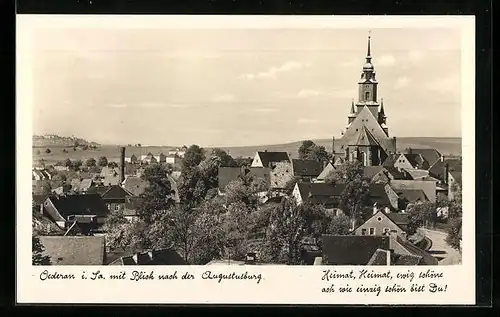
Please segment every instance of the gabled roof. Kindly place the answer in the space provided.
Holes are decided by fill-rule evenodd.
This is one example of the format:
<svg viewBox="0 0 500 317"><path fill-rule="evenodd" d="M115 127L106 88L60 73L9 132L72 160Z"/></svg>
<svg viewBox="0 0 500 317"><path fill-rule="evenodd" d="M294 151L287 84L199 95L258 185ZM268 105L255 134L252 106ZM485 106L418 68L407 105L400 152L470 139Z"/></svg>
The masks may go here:
<svg viewBox="0 0 500 317"><path fill-rule="evenodd" d="M242 174L242 169L239 167L219 167L218 172L218 187L221 192L224 192L226 187L229 183L238 179Z"/></svg>
<svg viewBox="0 0 500 317"><path fill-rule="evenodd" d="M383 170L384 170L384 167L379 165L380 166L367 166L363 167L363 172L364 176L370 179L371 179L378 173Z"/></svg>
<svg viewBox="0 0 500 317"><path fill-rule="evenodd" d="M456 158L444 158L444 160L443 161L439 160L432 165L429 169L429 172L431 176L436 177L442 180L443 180L445 172L444 173L446 164L448 164L448 170L449 172L456 171L460 171L461 173L462 168L460 159Z"/></svg>
<svg viewBox="0 0 500 317"><path fill-rule="evenodd" d="M105 240L103 236L39 236L40 241L45 249L44 253L51 257L51 265L103 265L105 256Z"/></svg>
<svg viewBox="0 0 500 317"><path fill-rule="evenodd" d="M322 235L323 257L323 265L366 265L370 260L377 249L389 250L390 239L386 236L361 236L349 235L345 236L331 235Z"/></svg>
<svg viewBox="0 0 500 317"><path fill-rule="evenodd" d="M148 182L143 179L140 177L133 176L129 176L123 181L122 185L125 190L131 194L135 196L138 196L143 193L148 186L149 186Z"/></svg>
<svg viewBox="0 0 500 317"><path fill-rule="evenodd" d="M428 148L421 148L417 149L411 148L411 153L413 154L417 154L421 155L428 163L430 167L431 166L441 159L441 155L436 149Z"/></svg>
<svg viewBox="0 0 500 317"><path fill-rule="evenodd" d="M259 156L263 166L268 167L270 163L285 162L290 162L290 159L287 152L277 152L261 151L256 152Z"/></svg>
<svg viewBox="0 0 500 317"><path fill-rule="evenodd" d="M462 172L457 171L454 171L450 172L450 173L456 182L460 184L458 185L462 185Z"/></svg>
<svg viewBox="0 0 500 317"><path fill-rule="evenodd" d="M403 225L408 225L409 221L409 216L407 213L403 213L391 212L392 213L387 213L386 216L390 219L397 225L399 226Z"/></svg>
<svg viewBox="0 0 500 317"><path fill-rule="evenodd" d="M430 175L428 170L416 169L407 169L406 171L411 178L411 179L416 180L422 179Z"/></svg>
<svg viewBox="0 0 500 317"><path fill-rule="evenodd" d="M310 184L309 189L309 196L313 197L320 196L325 196L329 197L334 196L340 196L344 190L345 188L345 184L336 184L335 186L331 184L325 183L308 183Z"/></svg>
<svg viewBox="0 0 500 317"><path fill-rule="evenodd" d="M165 249L162 250L155 250L148 252L138 253L134 255L124 256L116 260L108 265L188 265L179 254L175 250Z"/></svg>
<svg viewBox="0 0 500 317"><path fill-rule="evenodd" d="M66 218L71 215L88 215L107 216L109 212L100 195L96 194L86 194L82 195L71 195L55 197L49 197L53 204L56 208L60 215Z"/></svg>
<svg viewBox="0 0 500 317"><path fill-rule="evenodd" d="M321 172L318 176L319 181L320 180L323 180L332 172L336 169L332 163L330 161Z"/></svg>
<svg viewBox="0 0 500 317"><path fill-rule="evenodd" d="M413 203L419 200L423 202L424 201L428 201L428 199L425 193L422 189L399 189L394 191L399 195L400 194L405 198L409 201L407 202Z"/></svg>
<svg viewBox="0 0 500 317"><path fill-rule="evenodd" d="M382 184L371 184L370 186L369 197L372 204L377 203L378 206L385 206L393 208L397 206L393 206L389 197L387 191L390 187L388 185Z"/></svg>
<svg viewBox="0 0 500 317"><path fill-rule="evenodd" d="M438 265L438 261L436 258L432 256L428 253L414 245L410 242L403 239L399 237L396 237L397 241L406 249L413 255L422 257L421 264L422 265Z"/></svg>
<svg viewBox="0 0 500 317"><path fill-rule="evenodd" d="M397 160L401 154L397 153L399 154L389 154L387 158L386 158L382 164L382 166L386 167L394 167L394 164Z"/></svg>
<svg viewBox="0 0 500 317"><path fill-rule="evenodd" d="M322 163L315 160L308 160L292 159L292 163L293 171L295 176L306 176L317 177L321 173L323 168Z"/></svg>
<svg viewBox="0 0 500 317"><path fill-rule="evenodd" d="M93 186L94 183L92 179L83 179L80 184L79 189L85 191L83 190L88 190L89 188Z"/></svg>
<svg viewBox="0 0 500 317"><path fill-rule="evenodd" d="M101 195L103 199L124 199L129 196L133 196L130 192L118 185L113 185L109 187L107 191L106 191Z"/></svg>
<svg viewBox="0 0 500 317"><path fill-rule="evenodd" d="M356 134L354 138L353 137L349 143L349 145L363 146L378 146L379 144L378 142L373 135L366 127L367 126L363 126Z"/></svg>
<svg viewBox="0 0 500 317"><path fill-rule="evenodd" d="M403 173L393 166L384 166L385 170L391 175L392 175L393 179L405 179L405 175Z"/></svg>
<svg viewBox="0 0 500 317"><path fill-rule="evenodd" d="M423 168L425 161L423 157L419 154L415 154L414 153L410 154L402 154L414 168Z"/></svg>

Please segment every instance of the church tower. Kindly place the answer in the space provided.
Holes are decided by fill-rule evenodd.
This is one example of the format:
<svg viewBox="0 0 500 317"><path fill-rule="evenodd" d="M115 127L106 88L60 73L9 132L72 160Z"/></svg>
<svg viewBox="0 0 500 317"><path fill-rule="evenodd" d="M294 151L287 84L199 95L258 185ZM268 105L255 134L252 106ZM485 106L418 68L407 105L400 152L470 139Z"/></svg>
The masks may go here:
<svg viewBox="0 0 500 317"><path fill-rule="evenodd" d="M348 115L348 124L345 132L339 142L335 143L334 156L334 160L350 161L357 160L363 163L364 166L370 166L381 165L389 155L396 152L396 147L395 138L389 138L388 128L386 124L387 115L386 117L383 101L378 102L378 83L376 79L376 73L372 63L371 48L371 36L368 36L368 40L367 53L358 85L358 97L356 102L352 100L349 114Z"/></svg>

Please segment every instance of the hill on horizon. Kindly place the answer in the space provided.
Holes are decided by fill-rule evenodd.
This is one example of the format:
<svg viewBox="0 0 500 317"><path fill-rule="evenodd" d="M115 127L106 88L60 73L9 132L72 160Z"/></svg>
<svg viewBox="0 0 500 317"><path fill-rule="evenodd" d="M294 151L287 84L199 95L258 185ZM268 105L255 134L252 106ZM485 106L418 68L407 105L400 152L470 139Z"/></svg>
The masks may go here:
<svg viewBox="0 0 500 317"><path fill-rule="evenodd" d="M42 147L51 148L51 153L47 153L41 149L33 149L33 159L38 160L42 159L49 164L64 160L68 158L72 160L79 159L84 160L88 158L97 158L101 156L106 156L108 160L118 162L120 153L119 149L120 145L101 145L95 149L73 151L71 144L71 149L65 153L63 151L64 146L57 146L45 145ZM398 151L403 151L407 148L434 148L444 155L461 155L461 137L450 138L428 137L399 137L397 140L397 147ZM240 146L232 147L219 147L227 152L234 157L253 157L257 151L283 151L288 153L294 158L298 158L298 150L302 141L291 142L291 143L268 145ZM126 146L126 156L130 156L133 154L137 156L144 155L150 152L156 155L160 153L168 154L169 150L173 150L179 146ZM312 141L318 145L325 146L326 150L331 152L332 144L332 139L317 139ZM205 147L207 152L211 151L214 147Z"/></svg>

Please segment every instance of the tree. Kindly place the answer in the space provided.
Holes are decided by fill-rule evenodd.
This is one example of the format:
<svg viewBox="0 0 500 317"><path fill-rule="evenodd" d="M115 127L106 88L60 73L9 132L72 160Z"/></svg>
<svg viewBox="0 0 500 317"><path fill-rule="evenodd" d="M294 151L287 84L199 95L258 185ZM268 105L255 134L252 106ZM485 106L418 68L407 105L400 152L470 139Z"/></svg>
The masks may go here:
<svg viewBox="0 0 500 317"><path fill-rule="evenodd" d="M287 195L291 195L295 186L297 183L298 181L299 183L301 178L298 176L294 176L289 180L288 180L284 187L284 189Z"/></svg>
<svg viewBox="0 0 500 317"><path fill-rule="evenodd" d="M51 265L51 261L50 257L44 254L45 249L40 240L37 236L33 235L32 236L32 264L35 265Z"/></svg>
<svg viewBox="0 0 500 317"><path fill-rule="evenodd" d="M183 169L189 169L200 164L205 158L205 150L197 145L191 145L186 151L183 158L182 163Z"/></svg>
<svg viewBox="0 0 500 317"><path fill-rule="evenodd" d="M154 217L155 221L150 225L149 238L151 239L153 248L175 248L189 264L198 265L203 265L222 254L223 244L221 225L221 218L219 213L203 210L205 209L188 209L178 205L172 207L167 210L156 212Z"/></svg>
<svg viewBox="0 0 500 317"><path fill-rule="evenodd" d="M134 225L129 223L123 214L122 210L113 210L106 218L105 222L103 226L103 231L106 232L106 243L108 247L112 250L121 249L126 249L130 245L131 239L130 234L132 230L129 229Z"/></svg>
<svg viewBox="0 0 500 317"><path fill-rule="evenodd" d="M447 231L447 236L445 240L448 245L457 250L460 250L460 242L462 238L462 218L460 217L458 218L453 218L449 219L449 221Z"/></svg>
<svg viewBox="0 0 500 317"><path fill-rule="evenodd" d="M264 261L268 261L272 263L281 263L291 265L301 264L304 244L304 238L309 237L317 239L324 231L327 221L325 210L319 206L306 203L297 205L293 199L289 199L283 198L282 203L272 207L270 212L269 225L266 231L264 241L261 247L261 256Z"/></svg>
<svg viewBox="0 0 500 317"><path fill-rule="evenodd" d="M313 141L309 140L304 140L298 150L299 158L301 159L314 160L322 162L323 161L327 161L330 159L330 155L326 150L324 146L320 146L316 145Z"/></svg>
<svg viewBox="0 0 500 317"><path fill-rule="evenodd" d="M411 235L416 233L417 229L428 224L430 222L435 220L436 216L436 205L431 202L416 202L408 205L407 210L409 220L408 227L408 234Z"/></svg>
<svg viewBox="0 0 500 317"><path fill-rule="evenodd" d="M202 161L198 165L187 168L184 168L180 178L178 188L181 201L187 206L194 207L198 205L206 196L209 190L218 187L218 167L220 164L220 159L215 156L211 156Z"/></svg>
<svg viewBox="0 0 500 317"><path fill-rule="evenodd" d="M326 231L325 232L326 234L337 235L348 235L350 232L351 225L351 221L349 217L345 215L337 215L339 216L334 216L330 218L329 219Z"/></svg>
<svg viewBox="0 0 500 317"><path fill-rule="evenodd" d="M50 152L52 151L48 148L44 151L48 154L52 153Z"/></svg>
<svg viewBox="0 0 500 317"><path fill-rule="evenodd" d="M73 147L76 148L80 146L80 143L76 140L75 142L74 140L74 144Z"/></svg>
<svg viewBox="0 0 500 317"><path fill-rule="evenodd" d="M108 162L107 166L110 168L117 168L118 166L118 164L116 162L112 161L110 162Z"/></svg>
<svg viewBox="0 0 500 317"><path fill-rule="evenodd" d="M72 162L72 166L74 170L78 170L83 164L84 163L80 160L76 160Z"/></svg>
<svg viewBox="0 0 500 317"><path fill-rule="evenodd" d="M174 204L173 193L167 171L163 165L157 164L151 164L144 171L143 178L149 185L140 196L142 198L142 202L139 206L138 211L140 217L147 223L151 223L153 215L157 212L166 210Z"/></svg>
<svg viewBox="0 0 500 317"><path fill-rule="evenodd" d="M253 160L251 157L246 157L246 158L239 156L241 157L236 157L234 160L236 164L237 167L249 167L251 164Z"/></svg>
<svg viewBox="0 0 500 317"><path fill-rule="evenodd" d="M231 155L230 155L225 151L219 148L214 148L211 153L212 156L215 156L219 158L220 162L220 166L227 167L235 167L237 166L237 162L235 161Z"/></svg>
<svg viewBox="0 0 500 317"><path fill-rule="evenodd" d="M108 164L108 159L104 156L100 156L98 162L98 166L103 167L107 166Z"/></svg>
<svg viewBox="0 0 500 317"><path fill-rule="evenodd" d="M72 166L72 162L68 157L63 163L64 166L66 167L70 167Z"/></svg>
<svg viewBox="0 0 500 317"><path fill-rule="evenodd" d="M52 190L50 182L46 181L44 181L42 187L42 195L45 196L49 196L51 194Z"/></svg>
<svg viewBox="0 0 500 317"><path fill-rule="evenodd" d="M325 177L325 182L335 185L340 184L345 187L340 197L339 204L347 215L359 222L363 221L368 215L365 208L369 203L370 179L364 176L363 165L357 161L352 162L348 162L342 165L337 169L333 171Z"/></svg>
<svg viewBox="0 0 500 317"><path fill-rule="evenodd" d="M90 158L86 160L85 165L85 166L90 167L95 167L96 165L96 160L94 158Z"/></svg>

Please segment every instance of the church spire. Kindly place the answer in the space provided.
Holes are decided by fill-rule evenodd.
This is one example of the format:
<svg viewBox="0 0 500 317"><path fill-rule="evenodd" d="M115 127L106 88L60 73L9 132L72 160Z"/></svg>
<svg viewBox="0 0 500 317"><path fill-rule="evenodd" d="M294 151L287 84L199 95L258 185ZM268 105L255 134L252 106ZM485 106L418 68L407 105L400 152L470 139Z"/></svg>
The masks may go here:
<svg viewBox="0 0 500 317"><path fill-rule="evenodd" d="M366 59L367 63L371 62L371 34L370 36L371 32L372 31L369 31L368 40L368 46Z"/></svg>
<svg viewBox="0 0 500 317"><path fill-rule="evenodd" d="M354 106L354 99L352 99L351 107L351 111L350 114L354 114L355 113Z"/></svg>
<svg viewBox="0 0 500 317"><path fill-rule="evenodd" d="M383 103L383 98L381 98L381 104L380 115L385 118L385 115Z"/></svg>

